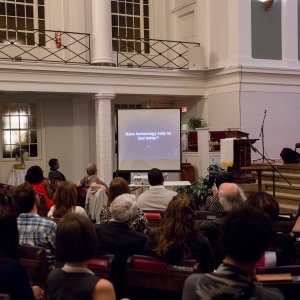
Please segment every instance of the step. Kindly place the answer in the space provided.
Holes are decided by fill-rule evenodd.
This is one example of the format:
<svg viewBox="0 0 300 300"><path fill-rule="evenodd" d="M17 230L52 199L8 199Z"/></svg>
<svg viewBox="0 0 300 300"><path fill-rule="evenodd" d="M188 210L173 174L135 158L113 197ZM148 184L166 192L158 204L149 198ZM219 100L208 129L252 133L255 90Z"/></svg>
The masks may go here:
<svg viewBox="0 0 300 300"><path fill-rule="evenodd" d="M289 181L293 184L300 184L300 174L296 174L282 173L283 176ZM262 180L265 181L272 181L273 177L273 176L272 172L267 171L262 173ZM285 182L285 181L280 175L276 173L275 176L275 181L278 182Z"/></svg>
<svg viewBox="0 0 300 300"><path fill-rule="evenodd" d="M275 192L275 197L278 202L282 205L284 205L282 204L288 205L286 204L291 205L298 208L298 207L300 203L300 196L298 195L291 194L279 192ZM269 194L273 195L273 192L271 191L265 191Z"/></svg>
<svg viewBox="0 0 300 300"><path fill-rule="evenodd" d="M275 163L277 162L273 163L273 166L279 170L279 171L283 173L296 174L300 174L300 163L290 164ZM252 164L255 166L259 166L262 164ZM269 166L266 163L261 166Z"/></svg>
<svg viewBox="0 0 300 300"><path fill-rule="evenodd" d="M275 188L276 192L280 192L285 193L298 195L300 198L300 184L293 183L291 186L288 183L284 182L275 182ZM265 190L270 191L274 190L273 189L273 182L271 181L262 181L262 185L263 185Z"/></svg>

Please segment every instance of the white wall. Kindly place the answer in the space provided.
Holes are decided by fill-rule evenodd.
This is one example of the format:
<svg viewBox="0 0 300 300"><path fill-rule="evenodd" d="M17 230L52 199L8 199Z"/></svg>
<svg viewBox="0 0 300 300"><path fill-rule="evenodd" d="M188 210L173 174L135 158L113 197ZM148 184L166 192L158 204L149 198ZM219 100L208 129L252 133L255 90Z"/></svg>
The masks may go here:
<svg viewBox="0 0 300 300"><path fill-rule="evenodd" d="M95 148L95 112L93 104L94 103L88 95L83 97L59 94L54 95L48 94L2 94L0 99L21 100L36 100L40 111L40 124L41 128L40 133L41 144L40 153L40 158L37 159L33 158L25 162L27 168L33 165L39 165L44 171L44 175L48 176L49 169L48 162L50 158L57 158L60 162L60 170L65 175L68 180L74 181L85 176L85 170L87 163L96 161ZM7 182L9 173L16 161L14 160L6 160L0 159L1 164L0 171L0 182Z"/></svg>
<svg viewBox="0 0 300 300"><path fill-rule="evenodd" d="M241 110L242 130L250 133L250 138L259 138L259 135L264 113L264 110L267 110L264 129L265 133L265 148L267 157L276 159L280 158L280 153L283 147L288 147L294 149L295 143L300 141L299 129L300 127L300 120L299 116L300 108L299 94L263 92L244 92L241 96ZM261 151L261 140L256 142L255 146ZM252 153L252 158L258 158L258 154Z"/></svg>
<svg viewBox="0 0 300 300"><path fill-rule="evenodd" d="M207 96L208 116L208 125L211 130L226 130L226 128L240 128L240 119L239 96L239 92L230 92L228 93L223 93L211 95Z"/></svg>

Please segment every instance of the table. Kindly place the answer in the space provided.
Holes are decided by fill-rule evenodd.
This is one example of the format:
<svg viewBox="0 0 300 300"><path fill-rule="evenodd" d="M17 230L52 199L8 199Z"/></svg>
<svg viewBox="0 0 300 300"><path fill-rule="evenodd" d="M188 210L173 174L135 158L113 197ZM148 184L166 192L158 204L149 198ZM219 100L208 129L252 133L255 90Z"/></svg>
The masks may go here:
<svg viewBox="0 0 300 300"><path fill-rule="evenodd" d="M8 185L16 186L21 184L25 182L25 177L27 170L28 169L11 169L9 173L8 181Z"/></svg>
<svg viewBox="0 0 300 300"><path fill-rule="evenodd" d="M188 181L164 181L164 184L162 184L166 187L183 187L187 188L187 193L188 191L188 190L191 185L192 184ZM151 186L148 184L136 184L132 183L129 185L130 189L134 191L135 189L142 188L148 188Z"/></svg>
<svg viewBox="0 0 300 300"><path fill-rule="evenodd" d="M249 166L241 167L241 170L248 171L256 171L257 173L258 191L258 192L262 192L262 172L265 171L273 171L273 177L274 177L274 173L273 168L269 165L253 165ZM273 182L273 195L274 193L274 184ZM274 178L272 179L274 180Z"/></svg>

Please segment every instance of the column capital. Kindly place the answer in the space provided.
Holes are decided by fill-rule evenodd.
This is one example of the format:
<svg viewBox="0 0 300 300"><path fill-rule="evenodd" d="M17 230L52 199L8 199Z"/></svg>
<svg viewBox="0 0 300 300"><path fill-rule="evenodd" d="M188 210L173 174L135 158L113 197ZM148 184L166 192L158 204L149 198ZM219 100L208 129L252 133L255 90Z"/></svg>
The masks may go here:
<svg viewBox="0 0 300 300"><path fill-rule="evenodd" d="M114 93L96 93L98 94L94 94L93 98L95 99L93 100L111 100L115 98L116 94Z"/></svg>

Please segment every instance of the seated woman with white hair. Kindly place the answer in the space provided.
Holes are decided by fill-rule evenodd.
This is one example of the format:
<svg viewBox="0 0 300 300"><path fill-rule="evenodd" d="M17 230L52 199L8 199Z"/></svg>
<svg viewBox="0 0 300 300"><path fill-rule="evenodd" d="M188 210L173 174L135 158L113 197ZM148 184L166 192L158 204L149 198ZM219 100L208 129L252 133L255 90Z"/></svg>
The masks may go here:
<svg viewBox="0 0 300 300"><path fill-rule="evenodd" d="M100 224L95 225L97 236L97 255L107 254L130 255L143 253L147 240L147 236L144 234L130 229L128 224L136 214L138 209L133 195L129 194L122 194L114 199L110 206L111 218L108 223Z"/></svg>

